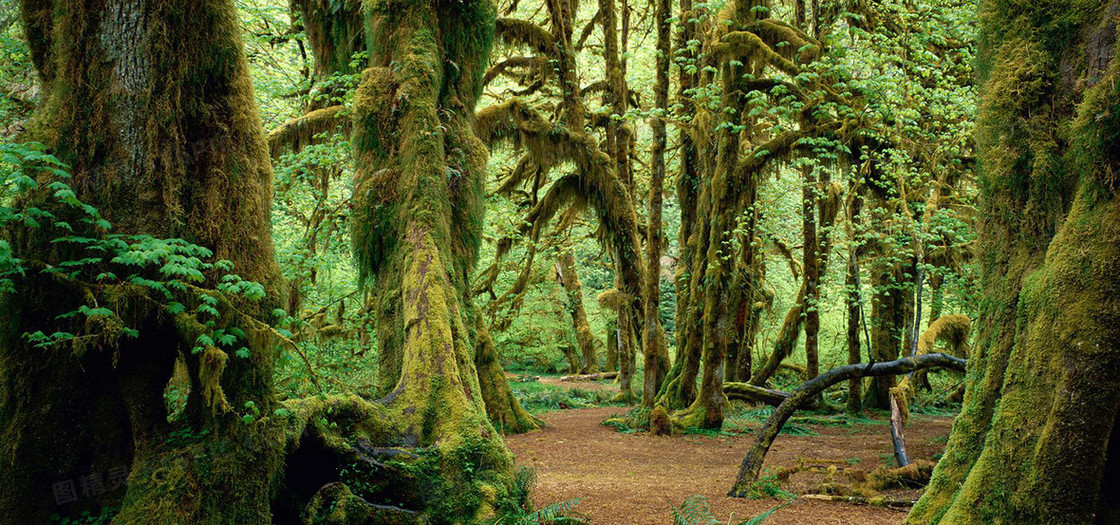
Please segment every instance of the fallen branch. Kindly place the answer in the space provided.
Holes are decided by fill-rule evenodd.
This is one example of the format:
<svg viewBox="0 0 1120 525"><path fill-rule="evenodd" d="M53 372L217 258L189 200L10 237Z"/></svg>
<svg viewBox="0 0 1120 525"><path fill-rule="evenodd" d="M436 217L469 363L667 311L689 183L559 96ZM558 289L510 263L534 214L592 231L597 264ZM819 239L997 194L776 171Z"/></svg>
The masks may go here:
<svg viewBox="0 0 1120 525"><path fill-rule="evenodd" d="M808 494L799 496L799 499L836 502L889 507L911 507L915 504L917 500L897 498L893 498L884 496L873 497L851 496L846 496L819 494Z"/></svg>
<svg viewBox="0 0 1120 525"><path fill-rule="evenodd" d="M923 369L939 367L952 369L965 372L966 360L939 353L909 357L887 362L847 365L832 369L805 383L793 391L785 401L781 403L759 432L756 441L744 459L735 483L729 492L731 497L745 497L751 484L757 481L766 455L774 440L790 417L803 405L828 388L840 382L855 378L900 375Z"/></svg>
<svg viewBox="0 0 1120 525"><path fill-rule="evenodd" d="M774 406L779 406L789 397L789 393L757 386L748 383L734 382L724 383L724 392L727 397L732 400L740 400L750 402L759 402Z"/></svg>
<svg viewBox="0 0 1120 525"><path fill-rule="evenodd" d="M615 379L618 375L618 371L613 372L604 372L588 374L569 375L560 377L560 381L564 382L587 381L596 381L608 379Z"/></svg>

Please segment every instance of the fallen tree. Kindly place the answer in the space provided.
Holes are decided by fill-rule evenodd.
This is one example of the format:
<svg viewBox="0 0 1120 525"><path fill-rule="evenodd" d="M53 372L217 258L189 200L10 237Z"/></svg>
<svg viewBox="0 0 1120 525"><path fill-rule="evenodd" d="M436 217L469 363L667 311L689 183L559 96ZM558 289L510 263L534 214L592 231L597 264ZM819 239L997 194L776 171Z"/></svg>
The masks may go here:
<svg viewBox="0 0 1120 525"><path fill-rule="evenodd" d="M966 363L964 359L938 353L904 358L892 361L866 364L847 365L833 369L803 384L792 392L786 400L781 403L759 432L756 441L744 459L734 485L728 493L733 497L745 497L749 492L750 485L758 479L765 456L787 420L799 409L829 387L850 379L866 377L895 376L933 367L948 368L964 372Z"/></svg>
<svg viewBox="0 0 1120 525"><path fill-rule="evenodd" d="M611 379L617 378L619 374L616 370L613 372L605 372L586 374L582 374L561 376L559 380L563 382L574 382L595 381Z"/></svg>

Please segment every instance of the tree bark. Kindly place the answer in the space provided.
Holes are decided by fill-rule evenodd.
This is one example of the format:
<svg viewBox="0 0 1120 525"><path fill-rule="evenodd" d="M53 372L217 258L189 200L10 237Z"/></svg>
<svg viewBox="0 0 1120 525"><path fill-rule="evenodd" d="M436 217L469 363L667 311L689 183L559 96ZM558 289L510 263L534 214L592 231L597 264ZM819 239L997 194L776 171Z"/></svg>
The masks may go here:
<svg viewBox="0 0 1120 525"><path fill-rule="evenodd" d="M1064 524L1116 523L1120 502L1116 497L1117 459L1113 454L1120 395L1120 206L1116 175L1120 166L1114 143L1120 131L1116 102L1120 68L1116 32L1117 6L1111 2L1078 8L1068 2L1055 0L1031 5L982 2L980 61L984 88L976 131L982 193L979 258L982 294L977 340L969 361L964 405L930 484L906 521L915 524L1043 523Z"/></svg>
<svg viewBox="0 0 1120 525"><path fill-rule="evenodd" d="M476 497L472 508L456 509L455 521L470 521L492 515L497 495L512 484L512 458L486 414L505 424L530 425L513 401L488 407L486 400L513 400L506 392L487 392L482 386L506 387L497 359L486 359L485 330L471 330L476 320L470 297L470 278L477 260L484 221L486 146L475 134L475 108L490 55L496 7L484 0L451 3L386 0L363 6L371 57L354 98L356 168L353 238L360 274L374 289L380 352L399 365L400 374L384 376L395 385L382 401L406 433L406 440L434 449L442 460L439 476L450 484L468 469L483 468L488 481L462 487ZM479 457L485 460L476 468L461 463Z"/></svg>
<svg viewBox="0 0 1120 525"><path fill-rule="evenodd" d="M806 381L819 375L818 335L820 328L819 306L820 302L819 292L821 271L820 267L816 211L818 196L817 179L814 167L810 165L803 169L804 179L802 187L803 231L803 264L805 296L804 345L806 357ZM799 3L802 7L800 24L804 27L804 2Z"/></svg>
<svg viewBox="0 0 1120 525"><path fill-rule="evenodd" d="M667 138L665 114L668 110L670 57L672 53L670 35L671 16L669 0L656 0L654 20L657 30L655 69L655 85L654 108L661 113L654 116L651 123L653 135L649 197L649 214L647 230L645 296L643 301L644 317L642 328L644 355L644 380L642 402L644 408L652 409L668 371L661 359L667 360L667 350L660 322L660 276L661 270L663 189L666 170L665 157Z"/></svg>
<svg viewBox="0 0 1120 525"><path fill-rule="evenodd" d="M271 382L276 349L262 337L245 359L231 357L215 347L195 356L183 341L193 334L184 319L148 304L140 293L120 295L114 305L141 334L75 355L70 348L35 349L21 334L67 328L56 316L84 304L101 290L30 274L16 284L19 294L0 297L0 434L7 450L0 462L0 521L7 523L46 523L52 513L73 517L83 510L120 507L114 523L269 523L270 499L286 443L242 421L239 412L250 402L269 415L276 406ZM27 0L23 6L30 45L44 81L44 104L25 138L42 142L71 168L69 183L83 201L99 209L117 234L184 239L212 250L216 258L232 261L239 276L262 283L271 294L264 304L241 306L254 317L283 304L280 273L273 256L269 222L272 174L242 47L239 23L233 1L170 3L107 1L46 2ZM185 362L192 384L184 420L169 421L163 397L177 359ZM27 259L66 256L41 236L13 237ZM57 483L78 485L78 501L56 505ZM184 429L206 437L188 445L171 439L173 431ZM79 481L88 482L88 497L82 498Z"/></svg>
<svg viewBox="0 0 1120 525"><path fill-rule="evenodd" d="M563 251L557 264L557 271L566 294L566 306L572 321L573 329L581 357L579 372L585 374L596 372L599 367L596 352L594 336L591 331L583 303L583 294L576 267L574 253L569 249Z"/></svg>

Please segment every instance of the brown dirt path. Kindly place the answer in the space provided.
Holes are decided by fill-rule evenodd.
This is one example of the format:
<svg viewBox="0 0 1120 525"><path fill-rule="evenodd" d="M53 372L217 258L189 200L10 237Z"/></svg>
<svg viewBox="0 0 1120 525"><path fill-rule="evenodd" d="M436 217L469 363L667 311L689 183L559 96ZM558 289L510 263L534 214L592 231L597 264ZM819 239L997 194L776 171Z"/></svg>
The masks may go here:
<svg viewBox="0 0 1120 525"><path fill-rule="evenodd" d="M518 464L536 468L537 483L533 498L537 506L580 497L579 511L591 517L593 525L671 525L672 517L671 505L678 505L693 494L706 495L717 518L726 522L731 515L741 521L779 504L776 500L748 500L725 497L753 436L714 437L700 436L653 437L647 434L623 434L600 424L605 418L623 411L618 408L594 408L550 413L543 416L549 427L523 435L507 436L506 441L516 455ZM848 427L810 426L819 436L779 436L767 458L767 468L795 465L799 457L847 461L868 470L883 464L891 449L887 427L878 423ZM906 514L898 510L799 499L767 520L766 525L819 525L842 524L898 525ZM929 459L942 450L953 419L916 416L907 427L907 445L912 459Z"/></svg>

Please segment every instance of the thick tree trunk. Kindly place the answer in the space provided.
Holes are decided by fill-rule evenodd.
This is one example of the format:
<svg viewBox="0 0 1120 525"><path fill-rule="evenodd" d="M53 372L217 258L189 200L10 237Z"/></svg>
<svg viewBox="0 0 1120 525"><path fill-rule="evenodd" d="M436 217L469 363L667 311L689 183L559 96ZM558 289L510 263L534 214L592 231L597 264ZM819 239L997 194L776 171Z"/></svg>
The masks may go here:
<svg viewBox="0 0 1120 525"><path fill-rule="evenodd" d="M1034 5L983 1L980 62L984 87L977 132L983 206L979 259L983 293L976 346L969 362L965 402L928 488L906 521L915 524L1045 523L1052 524L1114 523L1120 503L1114 496L1119 465L1111 454L1120 398L1120 208L1116 174L1120 166L1115 144L1120 132L1120 65L1116 18L1120 10L1115 2L1087 4L1053 0Z"/></svg>
<svg viewBox="0 0 1120 525"><path fill-rule="evenodd" d="M281 465L284 440L240 419L247 402L268 415L273 412L272 369L277 354L263 336L250 345L249 358L233 358L214 346L197 356L190 351L196 333L186 320L146 303L142 293L119 296L113 307L125 313L141 335L76 354L68 347L34 348L21 334L67 328L56 316L82 305L102 291L31 274L18 285L19 295L0 297L0 366L4 383L0 390L0 434L7 450L0 461L0 521L7 523L46 523L50 514L74 515L83 510L120 507L114 523L270 523L270 499ZM263 305L238 305L255 316L282 304L279 270L274 261L270 233L271 170L241 44L239 23L233 2L217 0L187 3L47 1L24 1L25 16L36 20L27 32L44 84L45 101L27 138L43 142L70 167L72 188L114 225L113 233L184 239L211 249L217 258L233 261L237 275L263 284L272 295ZM192 384L185 419L169 423L164 394L177 358L186 364ZM43 238L27 237L16 241L30 258L59 256L55 246L43 246ZM172 438L172 432L185 430L194 437L189 444Z"/></svg>
<svg viewBox="0 0 1120 525"><path fill-rule="evenodd" d="M504 387L496 359L478 359L485 331L474 332L469 280L478 256L484 219L486 147L474 134L474 112L491 49L496 6L485 0L448 3L387 0L365 5L367 36L373 53L355 97L356 198L353 224L355 251L364 279L371 280L377 304L379 351L400 365L394 386L383 401L412 441L435 449L443 460L440 474L448 482L463 474L468 465L457 464L482 458L483 477L459 490L476 496L473 508L456 509L458 522L492 514L495 497L512 483L512 458L486 414L506 424L525 421L514 401L487 407L486 399L511 401L511 396L483 390L483 386Z"/></svg>
<svg viewBox="0 0 1120 525"><path fill-rule="evenodd" d="M480 390L484 399L486 411L490 420L497 429L504 433L522 433L542 427L543 423L527 412L513 394L504 371L498 361L498 355L490 336L484 319L475 313L475 365L478 371Z"/></svg>
<svg viewBox="0 0 1120 525"><path fill-rule="evenodd" d="M875 361L890 361L898 358L904 341L904 333L907 323L907 294L903 283L901 265L886 258L881 257L872 264L872 287L870 341L872 356ZM865 408L889 409L889 391L895 384L895 376L880 376L873 378L863 400Z"/></svg>

